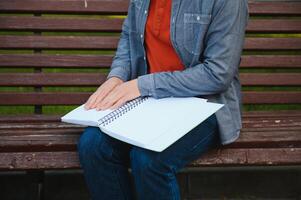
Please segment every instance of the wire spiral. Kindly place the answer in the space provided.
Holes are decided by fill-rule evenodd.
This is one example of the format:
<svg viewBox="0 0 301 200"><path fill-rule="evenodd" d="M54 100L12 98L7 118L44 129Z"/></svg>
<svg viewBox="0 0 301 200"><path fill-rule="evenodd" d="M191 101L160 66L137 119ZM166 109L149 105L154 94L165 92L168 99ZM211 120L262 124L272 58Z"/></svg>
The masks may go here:
<svg viewBox="0 0 301 200"><path fill-rule="evenodd" d="M129 101L117 109L98 120L98 125L103 127L109 124L127 112L140 104L145 101L145 100L149 98L147 96L145 97L141 97L134 99L130 101Z"/></svg>

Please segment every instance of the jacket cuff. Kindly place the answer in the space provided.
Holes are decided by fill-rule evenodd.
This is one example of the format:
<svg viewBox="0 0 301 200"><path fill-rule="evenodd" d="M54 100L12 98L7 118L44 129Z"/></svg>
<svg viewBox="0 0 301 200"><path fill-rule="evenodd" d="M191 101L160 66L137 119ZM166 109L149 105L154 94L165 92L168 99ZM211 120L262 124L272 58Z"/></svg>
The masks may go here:
<svg viewBox="0 0 301 200"><path fill-rule="evenodd" d="M153 74L148 74L140 76L137 78L138 88L140 92L141 96L155 96L155 87Z"/></svg>
<svg viewBox="0 0 301 200"><path fill-rule="evenodd" d="M123 67L114 67L113 69L112 67L108 75L107 76L106 80L107 78L107 80L112 77L117 77L121 79L125 82L129 80L128 71Z"/></svg>

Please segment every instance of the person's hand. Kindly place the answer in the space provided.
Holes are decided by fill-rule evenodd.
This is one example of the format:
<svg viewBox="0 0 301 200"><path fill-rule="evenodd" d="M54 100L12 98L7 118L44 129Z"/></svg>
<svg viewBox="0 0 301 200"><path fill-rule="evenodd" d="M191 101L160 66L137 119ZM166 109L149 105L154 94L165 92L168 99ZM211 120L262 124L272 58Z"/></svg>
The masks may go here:
<svg viewBox="0 0 301 200"><path fill-rule="evenodd" d="M138 86L137 79L133 79L133 80L125 82L119 85L112 90L96 107L96 110L105 110L109 108L111 109L115 109L119 107L128 101L129 101L138 97L141 96Z"/></svg>
<svg viewBox="0 0 301 200"><path fill-rule="evenodd" d="M87 101L84 106L85 109L91 109L96 108L96 107L113 89L124 82L123 80L117 77L112 77L107 80L91 95Z"/></svg>

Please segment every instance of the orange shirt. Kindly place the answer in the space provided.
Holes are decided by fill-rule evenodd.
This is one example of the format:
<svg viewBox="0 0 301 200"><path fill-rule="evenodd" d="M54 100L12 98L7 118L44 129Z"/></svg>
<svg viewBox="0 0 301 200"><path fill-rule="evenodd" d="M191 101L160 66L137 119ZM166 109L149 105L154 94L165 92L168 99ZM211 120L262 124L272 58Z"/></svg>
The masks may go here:
<svg viewBox="0 0 301 200"><path fill-rule="evenodd" d="M149 12L146 24L145 39L145 44L147 59L149 67L149 73L165 71L183 70L184 66L175 51L171 43L170 38L170 26L171 8L172 0L151 0L150 5Z"/></svg>

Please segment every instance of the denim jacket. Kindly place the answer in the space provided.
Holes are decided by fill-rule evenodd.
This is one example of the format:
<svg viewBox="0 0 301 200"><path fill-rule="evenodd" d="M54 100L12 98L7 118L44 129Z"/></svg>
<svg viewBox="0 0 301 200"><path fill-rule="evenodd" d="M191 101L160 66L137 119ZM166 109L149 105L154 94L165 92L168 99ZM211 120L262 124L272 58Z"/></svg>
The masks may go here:
<svg viewBox="0 0 301 200"><path fill-rule="evenodd" d="M112 63L107 79L113 76L118 77L125 81L137 78L139 90L142 96L151 96L155 98L174 97L189 97L193 96L205 98L210 102L221 103L225 105L215 113L218 122L220 138L223 145L230 143L236 140L239 136L242 125L241 118L242 107L241 96L241 87L238 68L239 68L241 54L244 43L245 30L249 17L247 0L172 0L170 32L171 42L175 50L185 67L182 71L152 73L148 73L148 64L146 60L146 54L144 46L144 34L150 0L131 0L129 4L128 14L123 23L122 30L117 50Z"/></svg>

